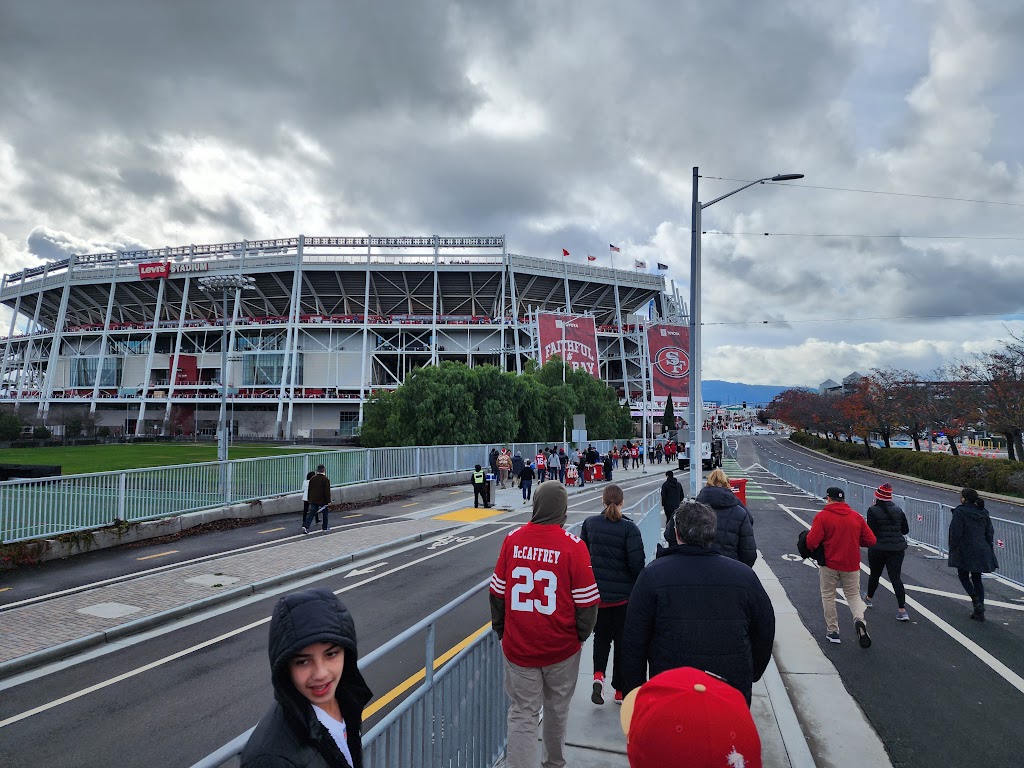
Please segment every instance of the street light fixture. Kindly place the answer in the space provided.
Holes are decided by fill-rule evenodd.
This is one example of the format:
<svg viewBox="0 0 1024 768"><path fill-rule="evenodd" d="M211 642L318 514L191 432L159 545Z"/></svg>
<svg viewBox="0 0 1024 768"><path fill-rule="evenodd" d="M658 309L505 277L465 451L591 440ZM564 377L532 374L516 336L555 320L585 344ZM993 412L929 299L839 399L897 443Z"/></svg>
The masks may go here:
<svg viewBox="0 0 1024 768"><path fill-rule="evenodd" d="M702 210L756 184L794 180L804 178L804 174L779 174L758 179L705 203L700 203L698 190L699 168L693 167L692 196L689 337L689 396L690 402L689 413L690 431L689 452L690 460L689 475L691 496L695 497L699 493L702 474L701 449L703 424L701 374L701 333L700 310L701 284L701 216Z"/></svg>
<svg viewBox="0 0 1024 768"><path fill-rule="evenodd" d="M228 324L230 317L228 313L228 289L234 289L238 292L255 288L255 281L252 277L228 274L203 277L197 279L201 289L210 295L211 300L215 302L215 293L219 288L222 292L223 308L222 341L221 393L218 426L218 461L223 462L228 460L228 435L226 421L227 371L228 361Z"/></svg>

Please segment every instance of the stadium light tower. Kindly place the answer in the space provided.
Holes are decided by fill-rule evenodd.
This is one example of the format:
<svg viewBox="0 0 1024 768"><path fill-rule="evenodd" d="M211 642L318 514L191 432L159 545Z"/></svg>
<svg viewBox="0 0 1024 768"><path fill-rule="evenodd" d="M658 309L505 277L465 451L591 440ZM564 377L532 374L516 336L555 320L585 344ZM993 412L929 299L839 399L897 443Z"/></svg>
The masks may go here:
<svg viewBox="0 0 1024 768"><path fill-rule="evenodd" d="M204 277L198 279L200 287L204 292L208 293L215 305L217 289L221 289L223 304L222 327L222 345L221 392L218 425L218 462L225 462L228 458L228 435L226 421L227 370L228 362L228 323L231 316L228 312L228 289L236 289L236 297L241 291L254 288L256 282L252 277L228 274Z"/></svg>
<svg viewBox="0 0 1024 768"><path fill-rule="evenodd" d="M689 445L690 466L689 471L691 497L698 495L702 472L701 451L703 419L701 377L701 333L700 310L701 286L701 218L702 210L754 185L770 181L777 182L804 178L803 174L798 173L777 175L758 179L705 203L700 203L698 187L699 167L693 167L692 192L691 249L689 340L689 403L690 438Z"/></svg>

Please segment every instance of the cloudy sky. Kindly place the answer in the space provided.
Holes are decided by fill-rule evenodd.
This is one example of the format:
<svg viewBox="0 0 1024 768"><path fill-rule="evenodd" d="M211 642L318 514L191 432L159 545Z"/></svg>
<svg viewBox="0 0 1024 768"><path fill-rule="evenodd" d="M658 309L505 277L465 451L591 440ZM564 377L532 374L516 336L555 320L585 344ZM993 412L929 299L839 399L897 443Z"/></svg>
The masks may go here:
<svg viewBox="0 0 1024 768"><path fill-rule="evenodd" d="M512 252L557 258L563 247L582 260L588 251L606 260L609 242L621 246L621 266L637 258L669 264L667 276L688 291L692 166L701 167L700 198L708 201L750 180L777 173L804 172L802 182L754 187L703 211L704 377L764 384L805 385L889 365L924 372L1024 332L1024 89L1024 5L1017 0L864 1L833 0L616 2L543 0L214 2L0 0L0 271L11 272L71 253L297 235L506 234Z"/></svg>

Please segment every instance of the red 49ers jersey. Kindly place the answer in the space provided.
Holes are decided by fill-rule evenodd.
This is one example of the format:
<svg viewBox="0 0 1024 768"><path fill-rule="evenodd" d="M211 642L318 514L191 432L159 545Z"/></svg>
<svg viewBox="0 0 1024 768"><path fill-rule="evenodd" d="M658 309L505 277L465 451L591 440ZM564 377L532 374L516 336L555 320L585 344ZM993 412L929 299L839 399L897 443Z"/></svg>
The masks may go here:
<svg viewBox="0 0 1024 768"><path fill-rule="evenodd" d="M502 643L504 654L513 664L526 667L541 667L564 661L581 648L576 626L576 607L598 606L600 598L587 547L580 539L556 525L529 523L507 535L503 543L490 584L490 592L505 601L505 622Z"/></svg>

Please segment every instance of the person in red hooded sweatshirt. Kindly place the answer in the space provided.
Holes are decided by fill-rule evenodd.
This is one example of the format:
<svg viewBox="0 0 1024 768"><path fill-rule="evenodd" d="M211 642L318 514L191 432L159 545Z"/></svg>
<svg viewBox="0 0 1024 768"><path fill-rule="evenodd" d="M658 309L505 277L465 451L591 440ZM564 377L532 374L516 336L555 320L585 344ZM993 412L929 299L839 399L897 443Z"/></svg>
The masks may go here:
<svg viewBox="0 0 1024 768"><path fill-rule="evenodd" d="M855 630L862 648L871 647L871 641L864 618L866 606L861 597L860 584L860 548L874 546L878 541L862 516L845 503L845 492L839 487L829 487L826 492L826 505L815 517L806 539L808 548L813 550L824 544L825 565L819 567L820 590L829 643L841 643L836 605L836 588L841 587L853 615Z"/></svg>

